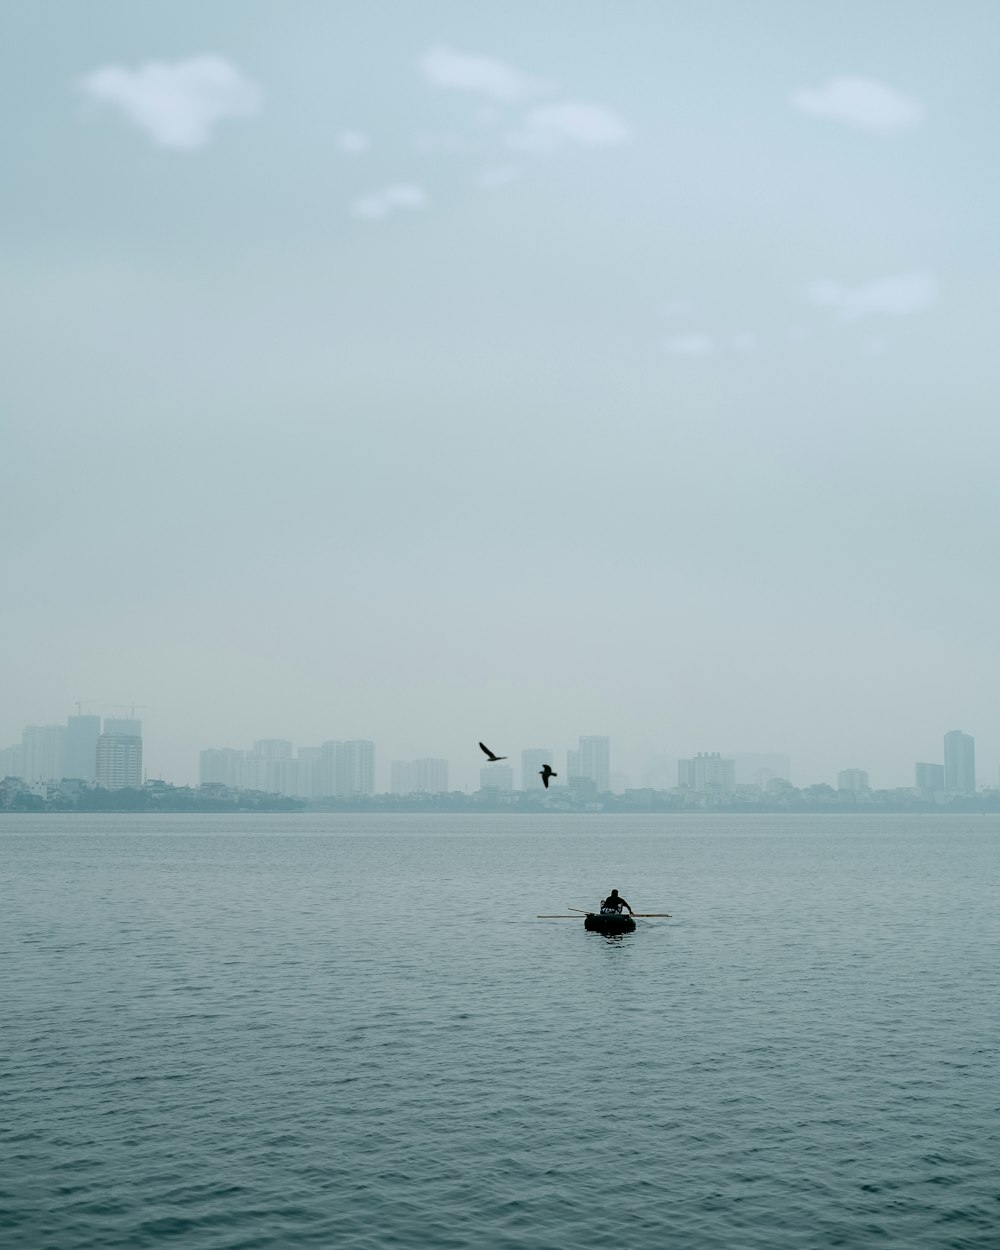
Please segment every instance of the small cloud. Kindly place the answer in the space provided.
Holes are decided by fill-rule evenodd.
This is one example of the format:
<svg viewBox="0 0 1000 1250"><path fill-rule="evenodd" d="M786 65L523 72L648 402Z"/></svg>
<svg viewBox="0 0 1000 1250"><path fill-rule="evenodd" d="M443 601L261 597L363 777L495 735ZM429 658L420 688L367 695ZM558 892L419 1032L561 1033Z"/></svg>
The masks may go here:
<svg viewBox="0 0 1000 1250"><path fill-rule="evenodd" d="M860 78L834 78L820 88L795 90L790 97L791 105L801 112L846 123L876 134L885 135L913 127L923 118L924 110L920 102L878 81Z"/></svg>
<svg viewBox="0 0 1000 1250"><path fill-rule="evenodd" d="M107 66L94 71L80 82L80 90L93 100L116 108L134 125L145 132L160 146L180 150L194 150L208 145L216 124L224 120L254 116L261 108L261 95L257 87L230 62L221 56L205 55L171 63L147 62L132 70L118 66Z"/></svg>
<svg viewBox="0 0 1000 1250"><path fill-rule="evenodd" d="M629 141L632 136L630 128L610 109L597 105L569 101L563 103L539 107L529 112L518 129L507 136L508 145L517 149L533 151L547 151L570 143L588 147L617 145Z"/></svg>
<svg viewBox="0 0 1000 1250"><path fill-rule="evenodd" d="M424 208L429 201L429 196L421 187L410 184L395 184L355 199L351 209L353 215L370 220L383 220L398 210L414 210Z"/></svg>
<svg viewBox="0 0 1000 1250"><path fill-rule="evenodd" d="M504 103L515 103L543 93L546 89L545 84L528 77L501 61L485 56L460 52L444 46L435 46L420 59L419 67L426 80L435 87L473 92Z"/></svg>
<svg viewBox="0 0 1000 1250"><path fill-rule="evenodd" d="M338 135L336 140L338 148L347 155L359 155L369 150L371 146L368 136L357 130L344 130Z"/></svg>
<svg viewBox="0 0 1000 1250"><path fill-rule="evenodd" d="M846 322L859 320L874 315L908 315L930 308L938 299L937 283L931 274L916 272L879 279L853 287L831 280L815 281L806 289L806 296L811 303L831 309L840 321Z"/></svg>
<svg viewBox="0 0 1000 1250"><path fill-rule="evenodd" d="M508 185L520 177L520 171L514 165L498 165L485 168L478 175L476 181L479 186L486 189L496 189Z"/></svg>
<svg viewBox="0 0 1000 1250"><path fill-rule="evenodd" d="M670 354L691 357L703 357L712 354L715 349L715 343L711 336L699 333L689 333L680 335L668 336L662 340L663 349Z"/></svg>

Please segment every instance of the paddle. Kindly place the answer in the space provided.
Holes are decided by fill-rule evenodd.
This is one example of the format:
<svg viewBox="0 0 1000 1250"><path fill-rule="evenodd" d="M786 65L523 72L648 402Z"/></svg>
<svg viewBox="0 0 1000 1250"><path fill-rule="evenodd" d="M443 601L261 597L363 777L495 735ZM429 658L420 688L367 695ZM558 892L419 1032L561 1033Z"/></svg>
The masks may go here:
<svg viewBox="0 0 1000 1250"><path fill-rule="evenodd" d="M638 918L672 918L672 915L667 913L636 913L632 912L631 915ZM586 915L593 915L598 914L590 911L585 912L581 909L570 906L567 907L569 911L581 912Z"/></svg>
<svg viewBox="0 0 1000 1250"><path fill-rule="evenodd" d="M546 914L544 915L536 915L536 918L565 918L578 919L578 916L561 914L557 915L553 914Z"/></svg>

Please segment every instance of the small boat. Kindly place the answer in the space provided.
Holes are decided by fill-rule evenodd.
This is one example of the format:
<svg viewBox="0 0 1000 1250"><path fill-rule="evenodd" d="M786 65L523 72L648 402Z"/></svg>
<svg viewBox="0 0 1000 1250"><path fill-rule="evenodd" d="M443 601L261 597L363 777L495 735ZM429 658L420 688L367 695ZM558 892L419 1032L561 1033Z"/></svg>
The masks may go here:
<svg viewBox="0 0 1000 1250"><path fill-rule="evenodd" d="M584 921L585 929L606 934L618 934L630 932L636 930L636 924L632 916L619 911L603 910L596 913L586 913Z"/></svg>

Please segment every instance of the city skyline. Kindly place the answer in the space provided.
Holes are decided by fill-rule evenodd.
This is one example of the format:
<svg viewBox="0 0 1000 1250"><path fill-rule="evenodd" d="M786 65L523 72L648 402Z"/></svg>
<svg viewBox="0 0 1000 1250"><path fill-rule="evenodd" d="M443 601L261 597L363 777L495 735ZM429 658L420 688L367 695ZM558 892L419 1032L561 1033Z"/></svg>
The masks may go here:
<svg viewBox="0 0 1000 1250"><path fill-rule="evenodd" d="M582 735L564 750L535 746L512 750L506 762L481 764L468 749L460 761L426 753L407 760L386 758L374 739L326 739L319 744L298 744L291 738L261 738L244 747L199 747L194 777L152 773L159 778L182 785L211 783L300 797L447 792L483 788L529 791L542 789L537 774L543 764L556 764L557 790L579 780L592 783L595 793L641 789L668 790L677 787L733 793L741 786L769 787L793 781L791 756L780 753L699 751L688 757L652 756L638 776L616 767L609 735ZM140 718L84 714L68 715L65 724L25 725L19 742L0 749L0 776L23 776L30 781L72 778L101 785L136 785L150 773L143 765L145 746ZM912 788L926 794L964 794L994 786L1000 767L981 769L977 780L975 736L954 728L942 733L940 762L912 760L908 778L894 785L871 780L871 768L856 761L826 777L796 778L796 785L825 784L850 792Z"/></svg>

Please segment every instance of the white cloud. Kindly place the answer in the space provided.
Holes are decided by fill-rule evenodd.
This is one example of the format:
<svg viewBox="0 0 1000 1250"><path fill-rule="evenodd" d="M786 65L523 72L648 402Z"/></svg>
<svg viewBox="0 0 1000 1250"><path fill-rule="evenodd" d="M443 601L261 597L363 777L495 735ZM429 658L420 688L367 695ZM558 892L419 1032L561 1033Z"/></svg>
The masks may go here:
<svg viewBox="0 0 1000 1250"><path fill-rule="evenodd" d="M791 94L790 101L795 108L804 113L843 122L877 134L885 135L914 126L923 118L924 110L920 102L878 81L860 78L836 78L817 89L799 89Z"/></svg>
<svg viewBox="0 0 1000 1250"><path fill-rule="evenodd" d="M210 141L214 127L224 119L254 116L261 108L261 95L257 87L226 59L215 55L203 55L171 63L147 62L132 70L118 66L107 66L90 73L80 84L82 91L92 99L116 108L161 146L181 150L191 150L203 147Z"/></svg>
<svg viewBox="0 0 1000 1250"><path fill-rule="evenodd" d="M419 67L427 81L436 87L474 92L505 103L514 103L536 96L546 90L545 84L527 77L503 62L489 57L461 52L444 46L438 46L429 50L420 60Z"/></svg>
<svg viewBox="0 0 1000 1250"><path fill-rule="evenodd" d="M352 205L351 211L356 216L370 220L382 220L399 210L414 210L424 208L429 201L429 196L421 187L410 184L395 184L356 199Z"/></svg>
<svg viewBox="0 0 1000 1250"><path fill-rule="evenodd" d="M534 151L546 151L571 143L583 146L609 146L627 142L631 137L631 130L614 112L602 106L575 102L565 102L537 108L529 112L518 129L507 136L507 144L516 149Z"/></svg>
<svg viewBox="0 0 1000 1250"><path fill-rule="evenodd" d="M359 155L369 150L371 144L368 136L357 130L344 130L337 137L337 145L341 151L348 155Z"/></svg>
<svg viewBox="0 0 1000 1250"><path fill-rule="evenodd" d="M822 280L811 283L806 291L806 296L812 303L831 309L840 321L854 321L875 315L906 315L925 310L933 305L938 299L937 283L933 276L925 273L915 272L878 279L852 287L836 281Z"/></svg>
<svg viewBox="0 0 1000 1250"><path fill-rule="evenodd" d="M670 354L692 357L702 357L712 354L716 348L712 336L700 333L688 333L679 335L668 336L662 340L663 349Z"/></svg>

